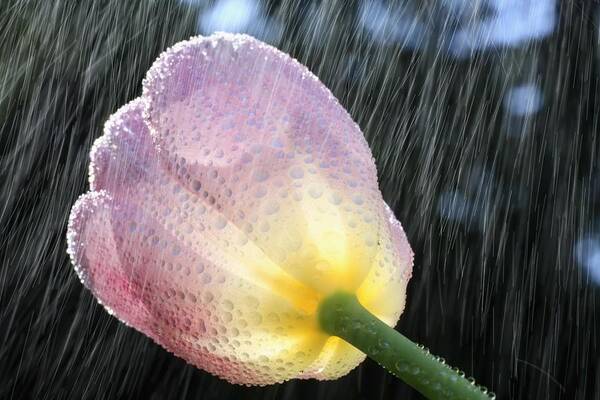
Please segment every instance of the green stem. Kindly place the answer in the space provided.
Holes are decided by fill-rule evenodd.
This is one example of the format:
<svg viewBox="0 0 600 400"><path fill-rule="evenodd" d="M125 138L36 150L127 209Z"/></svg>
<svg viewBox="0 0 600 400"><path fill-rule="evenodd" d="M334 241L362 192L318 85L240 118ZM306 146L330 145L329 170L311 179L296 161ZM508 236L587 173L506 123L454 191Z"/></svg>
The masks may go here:
<svg viewBox="0 0 600 400"><path fill-rule="evenodd" d="M319 307L319 322L323 330L332 335L340 337L366 354L394 375L401 379L425 396L430 400L447 399L474 400L488 400L496 397L484 388L477 386L472 379L465 379L464 374L451 368L442 360L430 354L427 350L413 342L377 318L361 305L353 294L342 292L337 292L323 300Z"/></svg>

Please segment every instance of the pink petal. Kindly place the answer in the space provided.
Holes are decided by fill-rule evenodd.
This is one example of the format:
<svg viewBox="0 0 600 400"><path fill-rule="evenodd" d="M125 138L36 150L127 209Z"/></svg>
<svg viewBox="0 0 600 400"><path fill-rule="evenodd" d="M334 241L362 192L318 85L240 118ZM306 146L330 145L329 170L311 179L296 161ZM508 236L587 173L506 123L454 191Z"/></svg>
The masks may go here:
<svg viewBox="0 0 600 400"><path fill-rule="evenodd" d="M82 283L90 289L111 314L115 314L126 324L134 326L139 330L147 332L152 319L143 303L140 286L132 285L131 276L133 272L127 265L123 265L118 253L111 221L111 209L114 203L109 195L105 191L88 193L80 197L73 207L69 220L68 235L68 250L73 264Z"/></svg>
<svg viewBox="0 0 600 400"><path fill-rule="evenodd" d="M106 125L105 135L97 141L92 152L91 177L96 191L84 195L73 208L68 238L70 255L82 281L111 313L194 365L237 383L267 384L298 375L318 356L318 352L327 338L310 328L314 322L276 291L304 290L286 276L268 270L269 261L248 243L236 249L224 243L235 238L231 233L218 235L228 230L208 225L219 215L216 211L190 195L176 180L162 170L141 119L141 101L134 101L117 112ZM273 371L268 368L288 353L286 362L295 360L282 371ZM245 254L253 254L254 265L242 262ZM314 343L297 355L299 343Z"/></svg>
<svg viewBox="0 0 600 400"><path fill-rule="evenodd" d="M90 187L91 191L106 190L116 193L127 189L148 175L152 175L154 171L148 169L157 156L146 124L141 117L144 105L142 99L136 99L123 107L110 117L104 128L104 134L96 140L90 154L91 161L90 166Z"/></svg>
<svg viewBox="0 0 600 400"><path fill-rule="evenodd" d="M144 95L148 102L146 117L164 163L188 189L212 195L228 220L246 231L250 239L289 273L310 287L325 292L333 290L329 282L340 281L339 270L315 274L315 268L304 268L308 265L344 263L344 275L353 277L344 285L347 290L355 289L367 273L375 252L378 226L385 217L377 184L376 172L370 151L359 128L328 90L303 66L283 53L248 36L221 34L205 38L197 38L178 44L161 56L150 70L144 83ZM308 232L320 222L333 228L314 236ZM345 275L347 268L356 269L355 273ZM364 249L360 253L349 249Z"/></svg>
<svg viewBox="0 0 600 400"><path fill-rule="evenodd" d="M314 317L319 300L338 289L356 292L361 302L390 325L396 322L404 306L404 295L413 259L402 228L382 199L378 189L375 165L361 131L331 94L305 67L273 48L244 35L219 34L208 38L194 38L170 48L154 63L145 80L143 96L120 109L109 120L91 152L90 178L91 192L83 196L73 208L69 230L69 250L81 280L111 312L189 362L235 383L268 384L296 377L337 378L356 366L365 357L356 349L321 332Z"/></svg>

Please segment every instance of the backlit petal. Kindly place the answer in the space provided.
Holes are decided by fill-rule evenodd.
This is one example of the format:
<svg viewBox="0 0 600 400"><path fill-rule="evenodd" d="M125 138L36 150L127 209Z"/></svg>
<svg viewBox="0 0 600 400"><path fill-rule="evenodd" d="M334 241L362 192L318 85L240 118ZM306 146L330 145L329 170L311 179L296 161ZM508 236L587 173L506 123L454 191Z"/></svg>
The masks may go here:
<svg viewBox="0 0 600 400"><path fill-rule="evenodd" d="M404 306L405 292L412 265L412 254L402 228L382 199L371 154L358 126L323 84L301 64L275 49L246 35L219 34L206 38L197 37L177 45L162 54L147 74L142 96L117 111L105 124L104 135L95 142L91 153L90 192L80 198L72 210L68 235L70 255L80 278L105 307L124 321L188 362L235 383L266 384L297 378L332 379L343 375L364 360L364 355L343 341L322 333L315 318L319 301L337 289L356 293L362 304L390 325L395 324Z"/></svg>

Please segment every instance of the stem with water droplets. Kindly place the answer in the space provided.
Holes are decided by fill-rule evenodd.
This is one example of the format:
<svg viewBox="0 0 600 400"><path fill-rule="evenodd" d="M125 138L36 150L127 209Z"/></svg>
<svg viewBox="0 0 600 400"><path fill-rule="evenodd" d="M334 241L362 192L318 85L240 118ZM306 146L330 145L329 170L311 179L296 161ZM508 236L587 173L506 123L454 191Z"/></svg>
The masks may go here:
<svg viewBox="0 0 600 400"><path fill-rule="evenodd" d="M363 307L352 293L338 292L324 299L319 306L318 317L322 329L329 334L340 337L366 354L394 375L401 379L429 399L433 400L450 399L473 400L487 400L496 397L483 388L475 384L473 380L467 380L462 373L451 368L441 359L434 356L380 320Z"/></svg>

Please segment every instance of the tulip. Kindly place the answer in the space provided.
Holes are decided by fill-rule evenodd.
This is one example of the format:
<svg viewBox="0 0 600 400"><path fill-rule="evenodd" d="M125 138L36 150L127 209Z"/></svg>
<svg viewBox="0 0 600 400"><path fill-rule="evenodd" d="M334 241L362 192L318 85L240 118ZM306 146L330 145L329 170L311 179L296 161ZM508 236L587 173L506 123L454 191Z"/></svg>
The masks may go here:
<svg viewBox="0 0 600 400"><path fill-rule="evenodd" d="M68 250L78 276L108 312L188 362L233 383L252 385L272 384L295 378L337 379L356 367L368 354L429 397L482 392L393 329L404 307L407 283L411 275L413 255L403 230L379 192L375 164L361 130L331 93L307 68L278 50L245 35L217 34L179 43L158 57L144 79L142 95L112 114L92 149L89 178L90 188L73 206L68 229Z"/></svg>

